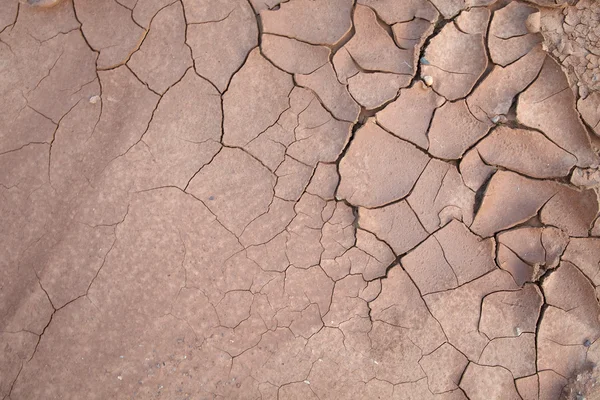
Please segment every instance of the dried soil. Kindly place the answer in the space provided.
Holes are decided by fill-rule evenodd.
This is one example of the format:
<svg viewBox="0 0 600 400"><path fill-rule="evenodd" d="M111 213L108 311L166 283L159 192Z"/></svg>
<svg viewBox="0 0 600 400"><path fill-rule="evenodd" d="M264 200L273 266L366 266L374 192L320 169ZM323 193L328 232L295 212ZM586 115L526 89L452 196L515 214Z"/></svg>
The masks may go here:
<svg viewBox="0 0 600 400"><path fill-rule="evenodd" d="M600 342L600 248L599 191L600 95L598 84L598 1L420 0L22 0L0 0L0 269L0 399L250 399L539 400L596 398Z"/></svg>

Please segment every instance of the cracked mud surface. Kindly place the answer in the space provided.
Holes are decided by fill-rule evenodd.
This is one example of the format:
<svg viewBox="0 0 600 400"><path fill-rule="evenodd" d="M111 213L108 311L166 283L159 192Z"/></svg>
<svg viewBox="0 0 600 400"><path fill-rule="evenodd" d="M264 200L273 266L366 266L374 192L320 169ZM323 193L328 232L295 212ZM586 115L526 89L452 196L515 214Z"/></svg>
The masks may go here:
<svg viewBox="0 0 600 400"><path fill-rule="evenodd" d="M0 0L0 342L0 397L4 399L393 399L470 400L506 399L541 400L593 395L600 359L600 222L598 218L600 95L593 83L599 60L590 49L598 49L598 2L475 0L101 0L30 1ZM563 34L580 45L565 58L565 47L548 45Z"/></svg>

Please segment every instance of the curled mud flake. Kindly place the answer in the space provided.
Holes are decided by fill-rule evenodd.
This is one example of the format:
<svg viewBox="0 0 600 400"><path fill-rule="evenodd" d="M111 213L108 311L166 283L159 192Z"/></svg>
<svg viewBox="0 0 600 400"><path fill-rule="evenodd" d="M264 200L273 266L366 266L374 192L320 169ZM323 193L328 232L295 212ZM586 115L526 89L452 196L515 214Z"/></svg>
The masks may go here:
<svg viewBox="0 0 600 400"><path fill-rule="evenodd" d="M348 85L348 79L354 76L360 72L360 68L352 58L350 54L346 48L344 46L333 55L332 62L337 78L340 83L344 85Z"/></svg>
<svg viewBox="0 0 600 400"><path fill-rule="evenodd" d="M500 231L514 226L527 220L536 215L542 206L559 191L558 185L550 181L540 181L529 179L508 171L498 171L492 177L488 185L480 207L476 215L471 228L475 233L483 237L488 237Z"/></svg>
<svg viewBox="0 0 600 400"><path fill-rule="evenodd" d="M481 158L488 165L509 169L534 178L554 178L567 176L578 160L571 154L557 146L542 134L536 131L509 128L504 126L500 126L487 136L475 147Z"/></svg>
<svg viewBox="0 0 600 400"><path fill-rule="evenodd" d="M459 169L465 185L475 192L476 192L486 183L496 170L495 168L484 163L476 149L471 149L462 158L459 165Z"/></svg>
<svg viewBox="0 0 600 400"><path fill-rule="evenodd" d="M510 273L517 285L522 286L527 282L535 282L540 276L536 267L537 263L532 265L523 261L518 255L505 245L500 244L498 249L497 258L497 262L500 268Z"/></svg>
<svg viewBox="0 0 600 400"><path fill-rule="evenodd" d="M522 260L529 264L542 264L545 262L546 252L542 238L544 228L522 227L500 233L497 237L499 243L505 246L514 252Z"/></svg>

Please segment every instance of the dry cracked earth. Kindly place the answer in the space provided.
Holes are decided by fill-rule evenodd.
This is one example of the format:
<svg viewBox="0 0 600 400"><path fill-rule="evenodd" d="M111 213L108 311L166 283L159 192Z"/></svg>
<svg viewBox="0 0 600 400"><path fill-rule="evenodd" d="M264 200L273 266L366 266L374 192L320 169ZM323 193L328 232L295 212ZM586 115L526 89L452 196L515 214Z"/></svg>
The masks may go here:
<svg viewBox="0 0 600 400"><path fill-rule="evenodd" d="M66 0L55 5L55 0L0 0L0 398L5 399L333 399L456 400L593 398L600 358L600 223L598 216L600 117L600 1L582 0L576 4L495 0L236 0Z"/></svg>

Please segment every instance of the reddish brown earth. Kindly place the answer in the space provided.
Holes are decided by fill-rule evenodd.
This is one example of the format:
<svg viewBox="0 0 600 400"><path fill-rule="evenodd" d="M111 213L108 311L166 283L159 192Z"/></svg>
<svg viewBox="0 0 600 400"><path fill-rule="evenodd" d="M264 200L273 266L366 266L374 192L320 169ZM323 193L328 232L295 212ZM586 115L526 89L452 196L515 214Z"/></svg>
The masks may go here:
<svg viewBox="0 0 600 400"><path fill-rule="evenodd" d="M600 95L597 86L600 3L588 0L573 4L551 0L286 0L0 0L0 397L4 399L343 399L456 400L594 398L600 358L600 222L598 218Z"/></svg>

